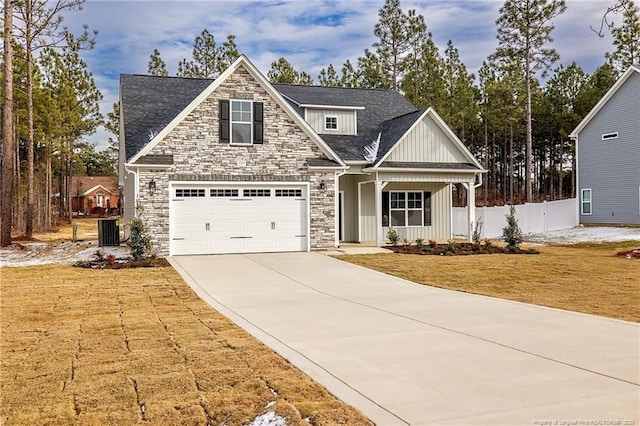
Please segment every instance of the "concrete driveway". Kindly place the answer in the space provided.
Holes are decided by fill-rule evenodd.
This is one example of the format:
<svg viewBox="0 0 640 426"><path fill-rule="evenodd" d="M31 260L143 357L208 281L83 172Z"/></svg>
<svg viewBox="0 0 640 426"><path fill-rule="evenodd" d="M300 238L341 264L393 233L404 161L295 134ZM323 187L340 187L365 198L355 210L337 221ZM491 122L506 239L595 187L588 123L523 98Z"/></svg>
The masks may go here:
<svg viewBox="0 0 640 426"><path fill-rule="evenodd" d="M637 324L417 285L316 253L271 254L173 257L169 260L200 297L321 383L342 400L357 407L379 425L475 424L542 425L640 425L640 328Z"/></svg>

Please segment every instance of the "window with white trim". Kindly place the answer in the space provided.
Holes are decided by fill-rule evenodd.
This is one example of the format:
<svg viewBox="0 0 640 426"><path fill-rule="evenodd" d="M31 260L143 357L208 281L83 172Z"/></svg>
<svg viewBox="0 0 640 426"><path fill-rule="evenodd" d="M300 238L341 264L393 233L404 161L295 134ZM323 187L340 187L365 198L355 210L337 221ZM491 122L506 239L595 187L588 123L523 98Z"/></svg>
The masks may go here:
<svg viewBox="0 0 640 426"><path fill-rule="evenodd" d="M337 116L331 116L327 115L326 117L325 115L325 130L337 130L338 128L338 120Z"/></svg>
<svg viewBox="0 0 640 426"><path fill-rule="evenodd" d="M431 226L431 192L415 191L390 191L382 193L382 226L401 227L426 226Z"/></svg>
<svg viewBox="0 0 640 426"><path fill-rule="evenodd" d="M243 196L246 197L270 197L271 195L271 190L269 189L244 189L243 192Z"/></svg>
<svg viewBox="0 0 640 426"><path fill-rule="evenodd" d="M252 144L252 101L231 100L231 138L230 142L234 144Z"/></svg>
<svg viewBox="0 0 640 426"><path fill-rule="evenodd" d="M211 189L210 192L210 196L213 197L238 197L239 195L239 190L237 189Z"/></svg>
<svg viewBox="0 0 640 426"><path fill-rule="evenodd" d="M190 188L186 189L176 189L175 192L175 196L178 197L184 198L201 197L205 197L205 189L193 189Z"/></svg>
<svg viewBox="0 0 640 426"><path fill-rule="evenodd" d="M618 132L613 132L609 133L605 133L601 135L601 139L604 140L617 139L618 137Z"/></svg>
<svg viewBox="0 0 640 426"><path fill-rule="evenodd" d="M301 197L302 195L302 190L300 189L276 189L275 192L275 196L278 197Z"/></svg>
<svg viewBox="0 0 640 426"><path fill-rule="evenodd" d="M581 192L581 214L584 215L591 215L592 213L592 190L590 189L582 189Z"/></svg>

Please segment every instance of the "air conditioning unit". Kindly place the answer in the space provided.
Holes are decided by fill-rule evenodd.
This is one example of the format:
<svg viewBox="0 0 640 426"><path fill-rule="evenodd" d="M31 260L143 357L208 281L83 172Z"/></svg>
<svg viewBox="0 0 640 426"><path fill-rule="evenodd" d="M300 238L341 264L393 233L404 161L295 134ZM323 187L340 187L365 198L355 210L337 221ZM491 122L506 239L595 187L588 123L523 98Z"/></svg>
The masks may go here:
<svg viewBox="0 0 640 426"><path fill-rule="evenodd" d="M119 219L98 219L98 232L99 246L119 246L120 242Z"/></svg>

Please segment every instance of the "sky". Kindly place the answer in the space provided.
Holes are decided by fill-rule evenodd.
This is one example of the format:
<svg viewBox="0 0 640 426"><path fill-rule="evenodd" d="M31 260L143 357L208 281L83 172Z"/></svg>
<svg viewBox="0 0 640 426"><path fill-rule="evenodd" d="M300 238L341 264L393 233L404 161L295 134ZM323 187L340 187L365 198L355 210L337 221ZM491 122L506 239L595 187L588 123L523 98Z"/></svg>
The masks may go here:
<svg viewBox="0 0 640 426"><path fill-rule="evenodd" d="M170 75L175 75L178 62L184 58L190 59L195 37L206 27L220 45L228 34L234 34L239 50L266 76L272 62L283 56L299 71L305 71L316 79L321 69L332 63L338 72L347 58L355 64L366 48L370 48L376 39L372 31L385 0L292 0L228 1L87 0L82 10L66 12L64 24L74 33L80 33L85 23L92 30L99 30L95 48L82 54L104 98L100 104L101 112L105 115L112 110L112 104L118 100L119 74L146 74L150 54L157 48L166 63ZM405 12L412 8L425 17L426 24L442 54L448 40L452 40L468 70L474 74L497 46L495 23L503 0L401 0L400 5ZM555 65L569 65L574 61L589 74L605 61L604 54L612 50L611 36L599 37L590 27L599 28L603 14L615 0L566 0L568 10L554 20L553 43L561 58ZM99 149L105 149L109 134L102 128L88 138Z"/></svg>

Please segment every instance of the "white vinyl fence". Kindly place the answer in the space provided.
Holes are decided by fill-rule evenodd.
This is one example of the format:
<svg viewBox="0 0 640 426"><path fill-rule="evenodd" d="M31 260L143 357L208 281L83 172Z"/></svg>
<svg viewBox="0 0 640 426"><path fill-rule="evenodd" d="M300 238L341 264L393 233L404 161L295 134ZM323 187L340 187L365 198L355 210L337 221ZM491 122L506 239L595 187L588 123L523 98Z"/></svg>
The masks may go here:
<svg viewBox="0 0 640 426"><path fill-rule="evenodd" d="M523 205L516 205L516 216L520 228L524 234L539 233L572 228L579 224L577 199L569 199L565 200L537 203L527 203ZM476 207L476 220L482 220L482 238L500 238L502 234L502 228L506 226L505 216L509 213L509 206L501 206L497 207ZM454 207L452 228L454 236L467 236L466 221L466 207Z"/></svg>

